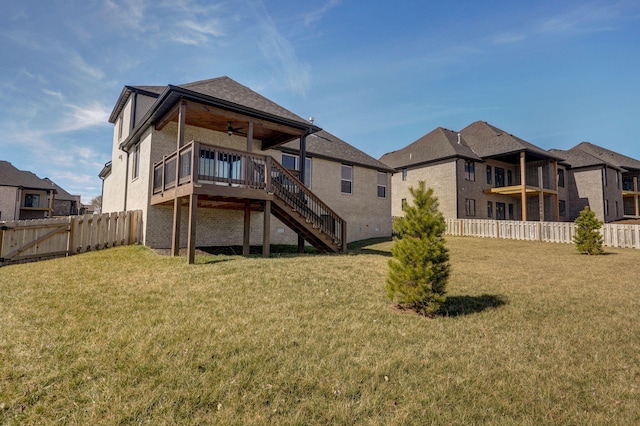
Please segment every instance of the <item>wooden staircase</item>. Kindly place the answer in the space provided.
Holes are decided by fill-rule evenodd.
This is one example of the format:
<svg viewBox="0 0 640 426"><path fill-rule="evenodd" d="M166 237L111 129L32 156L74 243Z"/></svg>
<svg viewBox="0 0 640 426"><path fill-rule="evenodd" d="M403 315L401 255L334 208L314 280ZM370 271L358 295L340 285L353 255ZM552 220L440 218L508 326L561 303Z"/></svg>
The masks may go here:
<svg viewBox="0 0 640 426"><path fill-rule="evenodd" d="M346 222L326 205L289 171L272 159L271 164L271 181L267 188L275 195L272 204L272 214L291 229L300 235L315 248L322 252L335 252L346 251Z"/></svg>

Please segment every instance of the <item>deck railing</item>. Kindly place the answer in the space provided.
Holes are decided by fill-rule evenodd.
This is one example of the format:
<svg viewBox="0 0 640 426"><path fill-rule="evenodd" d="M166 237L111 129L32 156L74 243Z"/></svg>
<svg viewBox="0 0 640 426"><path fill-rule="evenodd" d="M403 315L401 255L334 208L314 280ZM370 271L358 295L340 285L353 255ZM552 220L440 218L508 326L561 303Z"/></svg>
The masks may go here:
<svg viewBox="0 0 640 426"><path fill-rule="evenodd" d="M346 229L344 220L324 203L299 180L299 172L287 170L270 156L260 155L207 144L196 141L191 141L172 154L164 157L162 161L154 164L153 177L153 194L155 195L176 187L176 179L178 187L191 183L223 185L241 188L261 189L273 194L299 214L316 229L332 238L339 246L345 238L343 231Z"/></svg>

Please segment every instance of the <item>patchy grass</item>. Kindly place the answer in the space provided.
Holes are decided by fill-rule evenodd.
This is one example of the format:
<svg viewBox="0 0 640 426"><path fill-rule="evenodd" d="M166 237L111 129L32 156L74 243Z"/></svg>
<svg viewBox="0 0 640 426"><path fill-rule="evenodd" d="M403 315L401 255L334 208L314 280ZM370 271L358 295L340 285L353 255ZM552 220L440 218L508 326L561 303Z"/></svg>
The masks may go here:
<svg viewBox="0 0 640 426"><path fill-rule="evenodd" d="M0 268L0 424L368 424L577 424L640 424L640 251L607 249L607 256L580 256L571 245L449 237L452 269L446 315L430 319L394 309L385 298L384 286L391 242L373 241L352 246L350 255L292 255L268 259L223 255L198 257L196 266L187 266L185 260L161 256L143 247L123 247L61 259Z"/></svg>

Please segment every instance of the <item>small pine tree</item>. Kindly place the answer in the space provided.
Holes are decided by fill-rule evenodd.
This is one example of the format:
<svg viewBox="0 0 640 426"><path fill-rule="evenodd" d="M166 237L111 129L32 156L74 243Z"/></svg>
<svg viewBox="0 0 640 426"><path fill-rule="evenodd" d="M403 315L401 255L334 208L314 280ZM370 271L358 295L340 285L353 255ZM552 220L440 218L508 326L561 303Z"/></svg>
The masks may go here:
<svg viewBox="0 0 640 426"><path fill-rule="evenodd" d="M578 251L583 254L598 255L603 253L603 239L599 230L603 224L603 222L597 219L594 212L592 212L587 205L581 212L575 221L576 226L576 230L574 238L574 242Z"/></svg>
<svg viewBox="0 0 640 426"><path fill-rule="evenodd" d="M437 312L446 299L446 285L450 271L448 252L444 245L445 241L443 235L446 229L446 224L442 215L438 208L438 202L431 188L425 190L425 182L420 181L417 189L410 188L410 192L413 197L413 202L405 207L405 216L396 219L394 223L395 243L391 251L393 257L389 262L389 273L386 284L387 296L403 307L413 309L424 315L431 315Z"/></svg>

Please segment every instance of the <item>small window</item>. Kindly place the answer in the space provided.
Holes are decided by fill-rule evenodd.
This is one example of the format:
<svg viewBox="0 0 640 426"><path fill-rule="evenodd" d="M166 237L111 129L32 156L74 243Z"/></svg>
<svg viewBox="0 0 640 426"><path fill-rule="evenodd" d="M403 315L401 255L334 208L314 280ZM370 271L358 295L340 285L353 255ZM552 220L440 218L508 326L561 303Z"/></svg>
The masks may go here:
<svg viewBox="0 0 640 426"><path fill-rule="evenodd" d="M488 218L492 218L493 216L493 203L492 201L488 201L487 206L487 216Z"/></svg>
<svg viewBox="0 0 640 426"><path fill-rule="evenodd" d="M386 198L387 176L387 174L383 172L378 172L377 175L377 194L378 198Z"/></svg>
<svg viewBox="0 0 640 426"><path fill-rule="evenodd" d="M564 175L564 170L562 169L558 169L558 187L563 187L565 186Z"/></svg>
<svg viewBox="0 0 640 426"><path fill-rule="evenodd" d="M407 180L408 172L406 168L403 168L402 171L402 181L406 181Z"/></svg>
<svg viewBox="0 0 640 426"><path fill-rule="evenodd" d="M121 140L123 132L123 117L121 116L118 120L118 140Z"/></svg>
<svg viewBox="0 0 640 426"><path fill-rule="evenodd" d="M476 216L476 204L475 199L465 199L465 210L466 216Z"/></svg>
<svg viewBox="0 0 640 426"><path fill-rule="evenodd" d="M405 198L401 199L401 205L402 211L405 211L407 207L407 200L408 199Z"/></svg>
<svg viewBox="0 0 640 426"><path fill-rule="evenodd" d="M605 206L604 204L605 210L605 217L609 216L609 205L608 200L605 200Z"/></svg>
<svg viewBox="0 0 640 426"><path fill-rule="evenodd" d="M505 172L504 168L499 167L495 167L495 187L504 187L505 185Z"/></svg>
<svg viewBox="0 0 640 426"><path fill-rule="evenodd" d="M132 179L136 179L139 175L140 169L140 143L137 143L134 147L132 159Z"/></svg>
<svg viewBox="0 0 640 426"><path fill-rule="evenodd" d="M619 215L619 206L618 201L615 201L615 212L617 218Z"/></svg>
<svg viewBox="0 0 640 426"><path fill-rule="evenodd" d="M607 179L607 172L606 167L603 167L602 172L602 176L603 184L604 186L608 186Z"/></svg>
<svg viewBox="0 0 640 426"><path fill-rule="evenodd" d="M40 195L38 194L26 194L25 196L25 200L24 207L35 208L41 207L40 206Z"/></svg>
<svg viewBox="0 0 640 426"><path fill-rule="evenodd" d="M620 174L617 170L616 172L616 183L617 189L620 189Z"/></svg>
<svg viewBox="0 0 640 426"><path fill-rule="evenodd" d="M492 167L489 165L487 165L486 168L486 178L487 182L486 183L490 185L491 183L492 185Z"/></svg>
<svg viewBox="0 0 640 426"><path fill-rule="evenodd" d="M566 216L566 201L564 200L559 200L559 216L564 217Z"/></svg>
<svg viewBox="0 0 640 426"><path fill-rule="evenodd" d="M341 192L345 194L352 194L353 192L352 183L353 185L353 167L349 165L341 165Z"/></svg>
<svg viewBox="0 0 640 426"><path fill-rule="evenodd" d="M508 204L508 208L509 220L514 220L514 205L512 204Z"/></svg>
<svg viewBox="0 0 640 426"><path fill-rule="evenodd" d="M471 181L475 181L475 162L469 160L465 160L465 180Z"/></svg>

